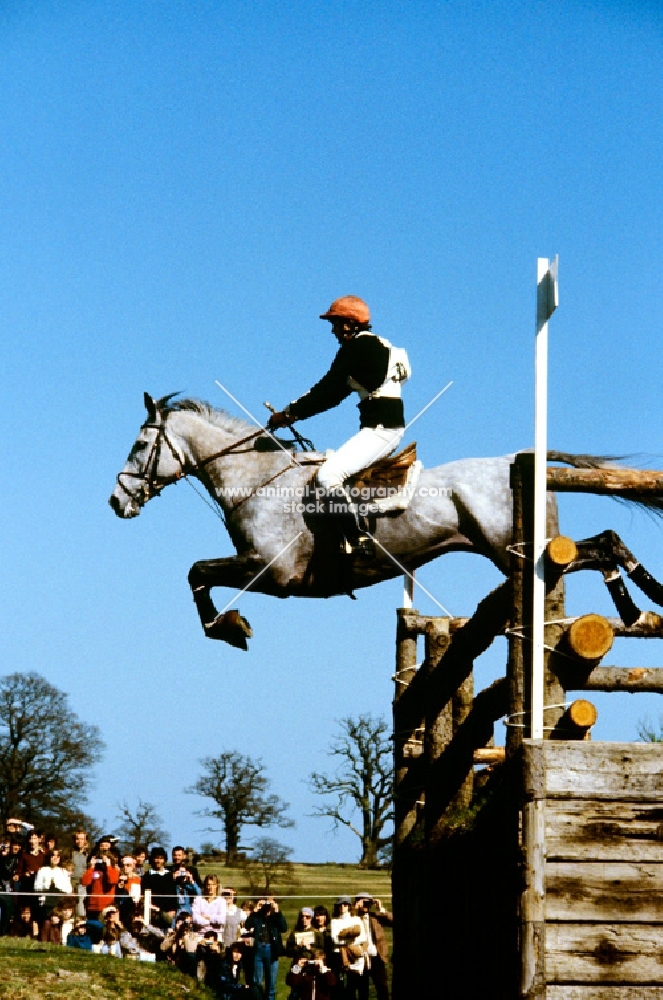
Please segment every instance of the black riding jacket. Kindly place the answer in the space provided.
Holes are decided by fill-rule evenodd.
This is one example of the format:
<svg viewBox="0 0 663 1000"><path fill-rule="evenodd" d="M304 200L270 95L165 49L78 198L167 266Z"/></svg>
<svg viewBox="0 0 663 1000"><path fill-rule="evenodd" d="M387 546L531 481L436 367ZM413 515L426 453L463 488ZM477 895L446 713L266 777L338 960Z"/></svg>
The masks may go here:
<svg viewBox="0 0 663 1000"><path fill-rule="evenodd" d="M377 336L367 333L362 333L342 343L328 372L306 393L290 404L287 409L288 414L296 419L305 419L336 406L357 387L350 384L350 379L370 393L381 387L386 381L390 352ZM381 425L387 428L399 428L405 425L402 399L382 397L362 399L359 404L361 428Z"/></svg>

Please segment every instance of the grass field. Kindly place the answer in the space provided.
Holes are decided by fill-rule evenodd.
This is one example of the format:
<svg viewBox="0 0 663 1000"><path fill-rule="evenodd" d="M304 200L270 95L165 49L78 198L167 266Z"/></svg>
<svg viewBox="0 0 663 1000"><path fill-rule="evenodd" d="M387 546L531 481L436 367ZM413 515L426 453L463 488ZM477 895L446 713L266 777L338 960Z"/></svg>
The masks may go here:
<svg viewBox="0 0 663 1000"><path fill-rule="evenodd" d="M212 994L189 978L160 963L155 965L83 953L70 949L11 938L0 938L0 997L16 1000L41 1000L63 998L70 1000L166 1000L185 997L195 1000L210 999ZM278 884L273 888L291 930L302 906L322 903L331 911L333 899L342 894L352 896L361 890L381 899L387 909L391 909L391 892L390 873L385 871L368 872L351 865L315 865L295 864L295 883L282 892ZM201 876L214 871L223 884L235 886L241 900L252 895L238 871L209 863L200 867ZM280 963L277 996L278 1000L286 1000L289 991L285 984L285 977L291 962L284 958Z"/></svg>
<svg viewBox="0 0 663 1000"><path fill-rule="evenodd" d="M195 1000L212 1000L212 994L189 977L184 976L162 963L152 964L83 953L69 948L43 944L24 939L0 938L0 997L15 1000L49 1000L53 998L67 998L73 1000L168 1000L185 997Z"/></svg>
<svg viewBox="0 0 663 1000"><path fill-rule="evenodd" d="M284 901L284 906L289 907L292 900L295 916L301 906L322 903L330 909L334 899L340 894L353 896L357 892L366 891L381 899L388 910L391 902L391 875L388 870L366 871L355 865L345 864L296 864L294 868L295 883L287 888L278 883L272 890L276 896ZM240 901L252 895L239 870L212 864L201 864L198 869L202 878L210 872L217 874L222 884L235 886Z"/></svg>

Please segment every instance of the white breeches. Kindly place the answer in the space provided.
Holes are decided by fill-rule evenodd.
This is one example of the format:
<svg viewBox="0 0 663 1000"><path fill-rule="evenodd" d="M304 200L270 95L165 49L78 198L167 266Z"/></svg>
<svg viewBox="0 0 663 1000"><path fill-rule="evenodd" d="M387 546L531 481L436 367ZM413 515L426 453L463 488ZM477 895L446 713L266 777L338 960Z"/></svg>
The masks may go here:
<svg viewBox="0 0 663 1000"><path fill-rule="evenodd" d="M385 428L380 425L375 428L363 428L336 451L330 454L317 473L317 484L330 492L342 488L344 483L349 477L366 468L374 462L386 457L398 447L404 435L404 428Z"/></svg>

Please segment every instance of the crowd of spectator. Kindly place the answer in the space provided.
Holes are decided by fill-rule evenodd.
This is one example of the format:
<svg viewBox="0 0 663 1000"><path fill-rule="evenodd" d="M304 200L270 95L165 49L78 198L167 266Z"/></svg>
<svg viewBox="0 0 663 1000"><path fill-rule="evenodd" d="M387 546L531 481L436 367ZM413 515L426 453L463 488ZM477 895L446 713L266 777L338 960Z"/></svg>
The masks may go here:
<svg viewBox="0 0 663 1000"><path fill-rule="evenodd" d="M17 820L8 820L6 835L0 842L0 933L138 961L172 963L185 973L205 982L219 998L240 997L275 1000L279 960L284 957L291 963L286 978L291 1000L367 1000L371 979L379 1000L388 1000L386 927L392 923L392 915L367 893L338 897L331 915L325 905L301 908L294 928L283 941L289 927L276 899L269 895L237 905L235 888L222 885L214 873L202 879L188 852L181 846L173 847L170 862L166 850L156 846L148 853L142 846L121 855L114 836L102 836L91 848L84 830L75 831L70 849L60 848L57 839Z"/></svg>

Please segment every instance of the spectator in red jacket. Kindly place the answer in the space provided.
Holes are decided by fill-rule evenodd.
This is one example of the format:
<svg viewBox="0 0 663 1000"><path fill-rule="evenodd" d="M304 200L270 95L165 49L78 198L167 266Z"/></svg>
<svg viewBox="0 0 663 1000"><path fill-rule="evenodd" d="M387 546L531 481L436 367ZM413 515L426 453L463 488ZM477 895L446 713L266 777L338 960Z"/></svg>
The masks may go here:
<svg viewBox="0 0 663 1000"><path fill-rule="evenodd" d="M87 888L86 906L88 919L98 920L102 910L113 903L115 891L120 875L120 871L115 862L110 838L102 837L98 842L94 850L88 859L88 866L79 883Z"/></svg>

